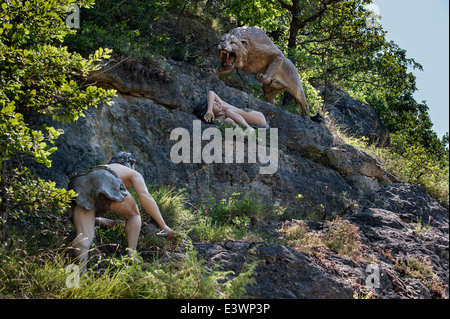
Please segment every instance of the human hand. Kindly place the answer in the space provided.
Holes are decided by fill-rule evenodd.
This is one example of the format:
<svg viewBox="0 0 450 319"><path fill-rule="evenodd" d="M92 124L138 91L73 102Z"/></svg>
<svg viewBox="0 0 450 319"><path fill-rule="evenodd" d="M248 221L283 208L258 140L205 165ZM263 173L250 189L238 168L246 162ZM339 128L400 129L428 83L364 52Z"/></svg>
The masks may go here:
<svg viewBox="0 0 450 319"><path fill-rule="evenodd" d="M211 111L207 111L205 115L204 114L204 118L207 122L211 122L213 121L215 117L213 112Z"/></svg>
<svg viewBox="0 0 450 319"><path fill-rule="evenodd" d="M171 240L174 236L174 231L170 228L166 226L165 229L156 234L156 236L163 237L167 240Z"/></svg>

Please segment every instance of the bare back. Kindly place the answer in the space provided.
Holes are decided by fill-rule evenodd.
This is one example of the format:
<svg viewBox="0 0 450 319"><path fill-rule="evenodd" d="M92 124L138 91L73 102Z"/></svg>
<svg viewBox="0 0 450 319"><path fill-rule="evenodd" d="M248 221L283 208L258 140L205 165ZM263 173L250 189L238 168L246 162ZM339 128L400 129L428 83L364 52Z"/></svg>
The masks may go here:
<svg viewBox="0 0 450 319"><path fill-rule="evenodd" d="M122 181L127 189L133 187L135 191L138 195L144 193L148 193L147 186L146 188L145 182L141 174L135 170L131 168L125 166L121 164L114 163L106 165L115 172Z"/></svg>

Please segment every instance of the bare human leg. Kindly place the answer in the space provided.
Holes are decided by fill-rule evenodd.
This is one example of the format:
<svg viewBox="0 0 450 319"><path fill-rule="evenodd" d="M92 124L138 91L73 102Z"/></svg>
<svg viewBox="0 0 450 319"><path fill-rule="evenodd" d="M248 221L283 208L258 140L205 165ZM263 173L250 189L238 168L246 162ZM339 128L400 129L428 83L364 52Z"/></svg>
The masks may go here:
<svg viewBox="0 0 450 319"><path fill-rule="evenodd" d="M73 221L77 235L72 244L72 246L75 250L75 253L78 257L82 272L86 271L86 266L88 258L88 253L93 240L95 235L95 210L86 210L80 206L76 206L73 213Z"/></svg>
<svg viewBox="0 0 450 319"><path fill-rule="evenodd" d="M125 219L125 226L124 230L127 242L128 255L138 261L136 257L136 250L140 231L141 227L141 218L139 212L138 207L133 197L129 193L123 202L119 203L115 202L111 204L110 209L115 212L121 216Z"/></svg>

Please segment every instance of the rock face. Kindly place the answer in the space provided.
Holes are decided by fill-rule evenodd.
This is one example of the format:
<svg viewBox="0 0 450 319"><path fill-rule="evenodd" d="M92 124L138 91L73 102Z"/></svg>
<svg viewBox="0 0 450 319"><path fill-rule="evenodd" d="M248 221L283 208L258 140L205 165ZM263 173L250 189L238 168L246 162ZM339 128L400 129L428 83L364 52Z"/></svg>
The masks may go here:
<svg viewBox="0 0 450 319"><path fill-rule="evenodd" d="M327 102L325 106L325 111L328 112L335 125L350 135L358 137L366 137L371 144L376 144L380 146L387 146L390 144L389 137L389 131L381 122L372 106L353 99L346 93L335 88L329 88L326 93L321 88L322 95L327 97Z"/></svg>
<svg viewBox="0 0 450 319"><path fill-rule="evenodd" d="M308 256L291 248L274 244L247 242L228 242L212 244L198 244L194 247L203 255L210 265L218 265L223 269L239 273L245 263L254 260L260 261L255 271L256 285L247 288L249 296L256 298L305 298L309 299L334 298L352 298L355 294L363 297L371 291L373 296L379 298L436 298L448 297L449 270L448 265L448 211L438 206L430 199L425 204L422 200L423 190L414 185L398 184L381 190L376 197L385 192L387 201L382 204L387 206L391 200L405 204L404 208L397 212L379 208L358 207L353 209L342 217L358 226L362 245L362 256L356 259L336 254L330 251L322 252L321 256ZM422 229L418 227L417 220L422 220L431 216L432 228ZM405 276L403 264L408 264L410 271L417 270L420 274ZM377 270L376 282L369 281L374 266ZM398 196L403 196L409 192L408 199L398 200ZM427 267L433 270L427 273Z"/></svg>
<svg viewBox="0 0 450 319"><path fill-rule="evenodd" d="M377 263L381 270L381 275L386 274L386 280L377 291L384 298L427 298L448 296L449 270L448 265L449 252L448 211L433 200L418 185L402 184L396 184L381 189L372 196L374 203L377 203L376 208L360 207L345 215L347 219L359 227L362 241L365 245L366 252L378 258ZM431 267L434 274L428 274L426 279L418 280L419 275L415 276L404 276L401 265L406 261L411 270L416 269L425 275L427 267Z"/></svg>
<svg viewBox="0 0 450 319"><path fill-rule="evenodd" d="M63 187L67 185L69 175L86 169L93 165L107 162L115 152L122 150L130 152L137 158L137 168L147 180L188 188L193 199L202 199L211 192L219 196L226 190L231 191L256 192L272 201L281 201L287 205L295 205L299 210L322 204L325 200L330 211L336 214L345 211L350 202L360 199L360 192L372 191L382 184L396 182L396 178L387 172L371 157L348 145L339 145L325 125L316 123L305 117L285 111L241 91L228 87L213 74L202 71L186 63L160 59L150 66L121 63L106 73L97 73L90 79L100 85L117 89L118 95L111 106L100 105L95 109L88 110L85 118L71 125L64 123L53 124L64 129L65 134L58 139L58 150L51 158L53 162L52 170L40 173L50 178ZM231 163L226 165L219 163L173 163L170 158L170 151L177 141L169 139L174 128L186 128L194 140L193 121L198 120L192 113L192 109L205 97L208 90L213 90L227 102L240 107L247 107L264 113L271 127L278 129L278 168L275 174L267 175L259 174L259 168L268 164ZM206 128L217 126L201 123L202 133ZM306 199L300 204L296 197L300 193ZM205 145L210 141L203 141L201 145Z"/></svg>
<svg viewBox="0 0 450 319"><path fill-rule="evenodd" d="M352 298L354 288L346 280L337 276L331 271L317 263L312 258L287 247L274 244L232 241L219 244L201 244L195 245L196 249L205 256L211 265L218 264L224 270L231 270L238 274L249 255L260 261L256 269L255 277L257 284L247 288L247 293L252 297L260 299L280 298L287 299L337 299ZM251 248L255 251L250 252Z"/></svg>
<svg viewBox="0 0 450 319"><path fill-rule="evenodd" d="M248 289L249 295L259 298L352 298L356 284L363 285L368 275L366 269L368 264L377 264L381 270L381 288L375 290L378 297L425 298L436 296L434 290L420 281L398 271L391 255L424 259L431 264L444 293L448 296L448 211L433 200L419 186L404 184L384 169L375 159L351 146L338 143L325 125L286 111L243 92L229 87L212 73L205 72L189 64L160 58L148 65L127 62L119 63L106 73L99 72L90 78L99 85L117 89L118 93L110 106L105 104L86 111L86 117L74 123L51 123L56 127L64 129L65 133L57 141L58 150L51 157L53 164L51 169L35 167L38 174L54 181L61 187L67 187L70 175L84 171L92 166L108 162L112 154L121 151L131 152L137 160L136 168L148 181L187 189L192 201L200 201L211 193L220 198L226 192L255 193L270 202L278 202L299 215L324 205L329 216L342 216L358 226L365 252L377 258L373 261L354 261L330 252L325 262L290 248L275 244L243 242L229 242L213 244L197 244L196 248L212 264L222 259L222 268L239 271L250 249L256 245L257 259L262 260L256 271L257 285ZM170 156L172 147L179 141L170 138L174 128L185 128L191 139L200 138L194 128L192 109L205 97L208 90L213 90L224 100L239 107L247 107L264 113L271 128L278 128L278 166L275 174L260 174L261 163L174 163ZM351 126L359 119L356 111L360 105L346 96L333 106L341 112L353 112ZM415 227L420 217L422 224L428 223L433 231L417 234ZM386 142L386 132L377 133L380 141ZM216 126L201 123L201 131ZM303 200L298 201L297 194L303 194ZM208 144L209 140L203 140L202 145ZM368 127L376 124L366 123Z"/></svg>

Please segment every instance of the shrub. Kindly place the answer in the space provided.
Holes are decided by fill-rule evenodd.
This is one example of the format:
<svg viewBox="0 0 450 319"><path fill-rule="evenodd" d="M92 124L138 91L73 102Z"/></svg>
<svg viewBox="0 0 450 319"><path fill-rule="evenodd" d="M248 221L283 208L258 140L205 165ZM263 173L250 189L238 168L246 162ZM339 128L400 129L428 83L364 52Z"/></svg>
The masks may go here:
<svg viewBox="0 0 450 319"><path fill-rule="evenodd" d="M395 268L399 271L404 273L409 276L420 280L425 281L433 279L434 275L431 265L425 259L421 260L417 258L413 257L409 257L405 258L397 258L395 262Z"/></svg>
<svg viewBox="0 0 450 319"><path fill-rule="evenodd" d="M284 209L274 204L267 203L260 200L257 196L248 194L242 195L239 193L232 193L232 194L220 200L213 199L211 194L209 199L203 203L202 208L207 216L208 216L214 221L220 223L238 223L247 216L254 225L259 225L272 219L277 219L284 213Z"/></svg>
<svg viewBox="0 0 450 319"><path fill-rule="evenodd" d="M165 220L167 225L170 225L171 228L179 230L187 228L192 219L192 212L188 208L189 203L187 189L179 189L177 190L168 186L154 185L149 185L149 191L155 200L159 208L161 213ZM149 214L143 213L144 220L147 220L151 217L147 215Z"/></svg>

